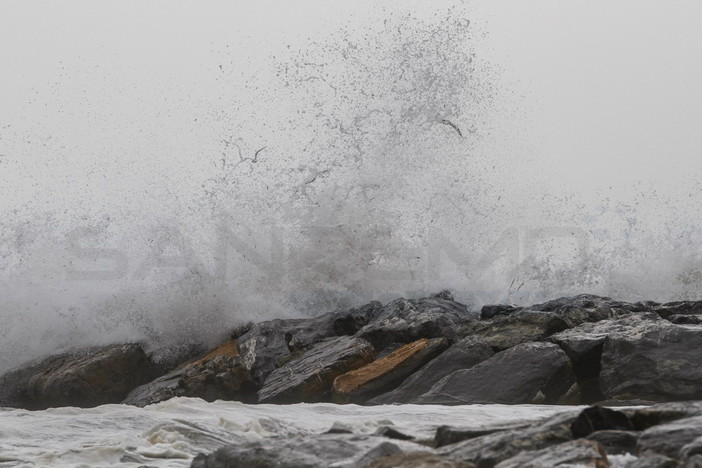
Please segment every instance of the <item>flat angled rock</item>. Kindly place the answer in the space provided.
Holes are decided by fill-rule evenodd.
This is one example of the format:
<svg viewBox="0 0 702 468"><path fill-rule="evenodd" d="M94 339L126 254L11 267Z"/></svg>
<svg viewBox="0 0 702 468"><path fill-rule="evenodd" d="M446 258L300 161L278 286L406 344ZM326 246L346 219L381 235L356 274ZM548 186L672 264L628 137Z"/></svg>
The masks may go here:
<svg viewBox="0 0 702 468"><path fill-rule="evenodd" d="M674 315L697 315L702 314L702 301L676 301L657 305L652 309L662 317L667 319Z"/></svg>
<svg viewBox="0 0 702 468"><path fill-rule="evenodd" d="M636 312L644 312L651 311L656 304L651 302L644 302L630 303L614 300L608 297L586 294L560 298L543 303L530 306L527 309L554 313L567 322L569 327L574 327L587 322L596 322L602 320L614 318Z"/></svg>
<svg viewBox="0 0 702 468"><path fill-rule="evenodd" d="M609 335L605 340L602 352L600 382L602 393L609 399L637 399L657 401L691 400L702 399L702 326L684 325L675 325L663 320L655 326L635 334Z"/></svg>
<svg viewBox="0 0 702 468"><path fill-rule="evenodd" d="M497 464L494 468L549 468L573 466L584 468L609 468L609 463L604 448L596 442L585 440L576 440L534 451L524 452L518 455Z"/></svg>
<svg viewBox="0 0 702 468"><path fill-rule="evenodd" d="M403 346L392 353L360 368L346 373L336 378L332 387L332 400L339 403L354 403L363 402L383 392L395 387L412 373L446 349L449 341L445 338L426 339L425 338Z"/></svg>
<svg viewBox="0 0 702 468"><path fill-rule="evenodd" d="M360 330L357 335L370 341L379 352L395 343L403 344L412 342L422 338L436 338L445 337L452 341L456 341L458 337L457 332L459 326L477 319L477 313L469 311L465 305L453 300L451 294L444 293L434 296L420 299L410 300L401 298L391 302L383 307L379 314Z"/></svg>
<svg viewBox="0 0 702 468"><path fill-rule="evenodd" d="M531 426L497 432L456 443L436 449L436 453L441 456L455 461L473 463L480 467L492 467L502 461L513 457L524 451L534 451L573 440L570 425L577 415L578 411L569 411L548 418Z"/></svg>
<svg viewBox="0 0 702 468"><path fill-rule="evenodd" d="M325 340L315 345L298 358L290 361L269 374L258 394L259 403L274 403L313 402L327 400L334 380L337 376L358 368L372 361L375 355L375 350L371 344L364 339L347 336L343 336Z"/></svg>
<svg viewBox="0 0 702 468"><path fill-rule="evenodd" d="M541 403L555 403L568 391L575 381L569 360L565 353L555 344L541 342L539 343L525 343L496 354L485 361L469 369L456 371L433 385L429 391L415 399L410 403L423 404L488 404L495 403L510 404Z"/></svg>
<svg viewBox="0 0 702 468"><path fill-rule="evenodd" d="M425 393L440 379L458 370L470 368L495 355L493 349L478 336L469 336L456 343L411 375L397 388L372 399L367 403L374 404L407 403Z"/></svg>
<svg viewBox="0 0 702 468"><path fill-rule="evenodd" d="M702 416L696 416L691 418L680 419L669 423L652 427L643 432L639 439L637 448L638 453L642 454L651 452L657 454L676 459L681 457L681 449L685 446L692 443L697 439L702 437Z"/></svg>

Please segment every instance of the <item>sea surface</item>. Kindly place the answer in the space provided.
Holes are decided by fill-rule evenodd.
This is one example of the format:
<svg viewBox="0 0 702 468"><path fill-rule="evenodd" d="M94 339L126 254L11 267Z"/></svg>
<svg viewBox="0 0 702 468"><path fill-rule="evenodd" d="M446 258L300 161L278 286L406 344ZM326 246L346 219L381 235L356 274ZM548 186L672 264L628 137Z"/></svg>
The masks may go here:
<svg viewBox="0 0 702 468"><path fill-rule="evenodd" d="M304 435L325 432L336 422L350 426L355 433L372 434L378 427L392 425L401 432L421 438L432 438L438 425L452 425L468 427L539 419L559 412L572 410L573 407L525 405L472 405L452 407L433 405L389 405L368 407L334 404L252 405L227 401L206 402L196 398L177 398L144 408L122 405L108 405L87 409L69 407L35 411L0 408L0 467L134 467L146 465L156 467L187 467L199 452L209 453L224 445L276 436Z"/></svg>

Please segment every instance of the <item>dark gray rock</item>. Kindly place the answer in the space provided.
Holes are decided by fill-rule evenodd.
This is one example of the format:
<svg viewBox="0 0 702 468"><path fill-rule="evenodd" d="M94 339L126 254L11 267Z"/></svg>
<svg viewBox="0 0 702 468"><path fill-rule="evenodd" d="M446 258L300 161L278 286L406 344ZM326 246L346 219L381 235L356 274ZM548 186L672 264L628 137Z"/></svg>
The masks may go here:
<svg viewBox="0 0 702 468"><path fill-rule="evenodd" d="M358 368L372 361L375 356L375 350L371 344L364 339L346 336L327 339L316 344L298 358L289 362L270 373L258 393L259 403L288 403L324 401L328 400L332 383L337 376Z"/></svg>
<svg viewBox="0 0 702 468"><path fill-rule="evenodd" d="M702 455L694 455L684 461L682 468L702 468Z"/></svg>
<svg viewBox="0 0 702 468"><path fill-rule="evenodd" d="M84 349L45 358L10 372L0 377L0 405L33 409L41 409L64 406L91 407L109 403L119 403L129 391L153 377L153 367L140 345L136 344L117 345Z"/></svg>
<svg viewBox="0 0 702 468"><path fill-rule="evenodd" d="M636 454L638 438L641 433L637 431L615 430L599 430L588 435L584 438L598 443L605 448L606 452L613 455L618 454Z"/></svg>
<svg viewBox="0 0 702 468"><path fill-rule="evenodd" d="M542 340L555 333L565 330L568 326L565 321L553 313L537 311L523 310L506 315L499 315L490 320L470 323L462 327L460 332L462 336L477 335L484 339L494 350L504 350L522 343Z"/></svg>
<svg viewBox="0 0 702 468"><path fill-rule="evenodd" d="M489 359L467 370L459 370L437 382L429 391L411 402L419 404L446 404L450 405L484 403L522 404L527 403L555 403L568 391L575 381L569 360L564 352L556 345L549 343L525 343L495 355Z"/></svg>
<svg viewBox="0 0 702 468"><path fill-rule="evenodd" d="M494 305L485 305L481 308L481 312L480 316L481 320L488 320L500 315L507 315L523 310L523 308L512 304L498 304Z"/></svg>
<svg viewBox="0 0 702 468"><path fill-rule="evenodd" d="M475 463L478 467L492 467L502 461L513 457L522 452L539 450L572 440L570 425L579 412L566 412L548 418L525 428L520 428L497 432L483 436L474 438L436 449L437 454L454 461Z"/></svg>
<svg viewBox="0 0 702 468"><path fill-rule="evenodd" d="M669 317L668 316L668 320L672 323L677 324L681 324L698 325L702 324L702 315L688 315L676 314Z"/></svg>
<svg viewBox="0 0 702 468"><path fill-rule="evenodd" d="M697 315L702 314L702 301L677 301L663 304L659 304L653 307L653 310L662 317L668 319L674 315Z"/></svg>
<svg viewBox="0 0 702 468"><path fill-rule="evenodd" d="M180 396L198 397L207 401L224 400L232 400L248 402L255 402L255 385L251 376L239 356L222 356L214 357L192 365L187 366L160 377L131 391L121 403L142 407Z"/></svg>
<svg viewBox="0 0 702 468"><path fill-rule="evenodd" d="M587 436L596 431L607 430L619 430L628 431L633 430L633 425L628 417L625 413L608 408L593 406L583 410L573 422L571 426L571 430L574 438L581 438Z"/></svg>
<svg viewBox="0 0 702 468"><path fill-rule="evenodd" d="M434 441L434 447L441 447L471 439L484 436L498 432L529 427L528 423L523 424L491 425L473 428L464 428L448 426L439 426L436 431Z"/></svg>
<svg viewBox="0 0 702 468"><path fill-rule="evenodd" d="M422 338L437 338L444 337L454 342L458 338L457 331L459 326L477 319L477 313L469 311L466 306L453 300L450 295L442 294L437 296L413 300L409 300L401 298L391 302L383 307L378 315L371 319L369 323L360 330L357 335L368 340L379 352L391 345L398 343L409 343Z"/></svg>
<svg viewBox="0 0 702 468"><path fill-rule="evenodd" d="M605 340L601 360L602 366L600 381L602 393L609 399L643 399L657 401L702 399L702 327L675 325L665 321L652 323L651 327L632 333L620 335L609 335Z"/></svg>
<svg viewBox="0 0 702 468"><path fill-rule="evenodd" d="M575 440L533 451L523 452L515 456L497 464L494 468L550 468L572 466L598 468L609 468L609 463L604 448L596 442L585 440Z"/></svg>
<svg viewBox="0 0 702 468"><path fill-rule="evenodd" d="M682 447L679 453L680 454L680 458L685 459L691 458L697 456L702 456L702 437L698 437Z"/></svg>
<svg viewBox="0 0 702 468"><path fill-rule="evenodd" d="M650 452L676 459L681 458L681 449L685 446L692 443L698 438L702 437L702 416L697 416L690 418L680 419L669 423L655 426L644 431L639 438L637 450L641 455Z"/></svg>
<svg viewBox="0 0 702 468"><path fill-rule="evenodd" d="M437 382L444 377L460 369L467 369L486 360L495 354L491 348L481 338L474 336L469 336L456 343L413 374L394 390L383 394L369 401L369 404L407 403L426 392Z"/></svg>
<svg viewBox="0 0 702 468"><path fill-rule="evenodd" d="M663 320L654 313L636 313L622 316L614 319L604 320L594 323L585 323L577 327L562 331L551 336L546 340L557 344L566 352L572 363L574 372L582 393L583 402L590 403L604 399L600 389L601 356L606 336L619 336L636 335L648 330L654 329Z"/></svg>

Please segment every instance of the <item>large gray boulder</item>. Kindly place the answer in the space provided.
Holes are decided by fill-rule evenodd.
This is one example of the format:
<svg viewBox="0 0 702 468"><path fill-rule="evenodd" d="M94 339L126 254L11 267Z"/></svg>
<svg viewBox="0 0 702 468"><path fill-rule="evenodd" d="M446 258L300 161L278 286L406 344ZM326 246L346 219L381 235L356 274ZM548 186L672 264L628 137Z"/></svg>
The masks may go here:
<svg viewBox="0 0 702 468"><path fill-rule="evenodd" d="M375 350L371 344L362 338L344 336L329 339L318 343L298 358L294 359L270 373L258 393L258 399L260 403L290 403L323 401L328 400L333 381L338 376L367 364L372 361L375 356Z"/></svg>
<svg viewBox="0 0 702 468"><path fill-rule="evenodd" d="M643 432L639 438L637 451L642 454L651 452L668 457L678 459L684 458L682 451L683 447L693 443L698 439L702 437L702 416L697 416L690 418L685 418L668 423L652 427ZM687 454L691 454L688 448Z"/></svg>
<svg viewBox="0 0 702 468"><path fill-rule="evenodd" d="M91 407L109 403L119 403L129 391L143 383L152 377L152 365L139 344L122 344L110 346L83 349L45 358L10 372L0 377L0 405L5 406L23 407L29 409L41 409L64 406Z"/></svg>
<svg viewBox="0 0 702 468"><path fill-rule="evenodd" d="M591 403L604 399L600 387L601 358L605 339L609 336L637 336L649 330L653 330L665 323L657 314L650 313L642 313L630 314L594 323L584 323L577 327L562 331L551 336L547 340L560 346L566 353L570 359L585 403Z"/></svg>
<svg viewBox="0 0 702 468"><path fill-rule="evenodd" d="M525 343L499 353L477 365L469 369L456 371L433 385L429 391L411 401L417 404L445 404L450 405L503 403L501 404L556 403L568 391L575 382L569 359L559 347L550 343Z"/></svg>
<svg viewBox="0 0 702 468"><path fill-rule="evenodd" d="M702 399L702 326L674 325L664 320L632 333L608 335L604 342L601 361L602 367L600 378L601 390L607 398L624 400L637 399L661 401Z"/></svg>
<svg viewBox="0 0 702 468"><path fill-rule="evenodd" d="M142 407L167 400L174 397L198 397L207 401L224 400L232 400L248 402L255 402L255 385L251 376L239 356L218 355L184 367L160 377L131 391L121 403Z"/></svg>
<svg viewBox="0 0 702 468"><path fill-rule="evenodd" d="M492 349L484 340L476 336L468 336L451 346L445 351L415 372L394 390L380 395L367 402L371 404L408 403L428 391L436 382L458 370L470 368L495 355Z"/></svg>
<svg viewBox="0 0 702 468"><path fill-rule="evenodd" d="M381 351L390 346L409 343L424 338L446 338L453 342L458 338L457 330L462 325L477 319L478 314L470 311L465 305L455 301L450 293L444 292L432 297L410 300L401 298L391 302L383 307L378 315L371 319L369 323L360 330L357 335L371 342L377 350Z"/></svg>
<svg viewBox="0 0 702 468"><path fill-rule="evenodd" d="M278 367L315 344L327 338L344 335L352 335L380 313L381 305L377 302L372 302L361 307L337 311L311 318L299 319L277 319L255 324L237 340L242 358L258 385L262 385L268 375Z"/></svg>

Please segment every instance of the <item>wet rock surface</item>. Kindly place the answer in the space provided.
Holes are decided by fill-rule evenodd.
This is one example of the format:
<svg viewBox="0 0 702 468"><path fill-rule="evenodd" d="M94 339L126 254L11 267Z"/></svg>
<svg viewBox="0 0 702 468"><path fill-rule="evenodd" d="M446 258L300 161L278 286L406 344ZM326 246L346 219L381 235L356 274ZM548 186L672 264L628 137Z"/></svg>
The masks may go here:
<svg viewBox="0 0 702 468"><path fill-rule="evenodd" d="M410 402L418 404L445 404L449 405L487 403L520 404L533 403L555 403L568 391L575 381L569 360L564 352L556 345L549 343L524 343L494 356L469 369L456 371L438 382L427 392Z"/></svg>
<svg viewBox="0 0 702 468"><path fill-rule="evenodd" d="M310 402L328 400L330 391L335 378L350 371L357 369L371 362L375 355L375 350L372 345L362 338L344 336L326 340L318 343L300 357L291 361L269 374L258 394L259 403L268 403Z"/></svg>
<svg viewBox="0 0 702 468"><path fill-rule="evenodd" d="M73 351L44 359L0 377L0 403L4 406L10 406L37 409L61 406L91 407L109 403L119 403L131 389L143 383L152 377L153 367L139 344L125 344Z"/></svg>

